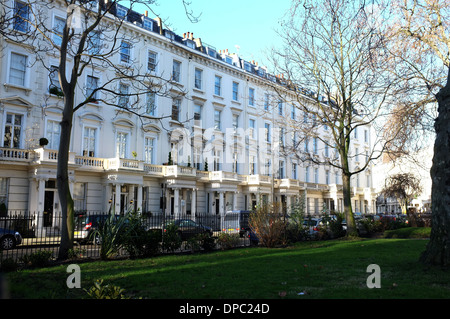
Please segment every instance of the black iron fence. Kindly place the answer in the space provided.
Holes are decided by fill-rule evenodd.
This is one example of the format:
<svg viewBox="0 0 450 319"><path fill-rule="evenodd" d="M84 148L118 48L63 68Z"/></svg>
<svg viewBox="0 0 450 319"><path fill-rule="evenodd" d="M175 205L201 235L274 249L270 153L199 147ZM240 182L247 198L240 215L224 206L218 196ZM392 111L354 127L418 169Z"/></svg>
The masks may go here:
<svg viewBox="0 0 450 319"><path fill-rule="evenodd" d="M102 258L102 246L107 244L108 237L102 226L114 219L112 224L116 224L120 220L125 225L138 225L139 231L133 232L132 241L135 249L130 249L130 240L126 243L119 243L119 248L113 256L120 257L134 256L141 251L151 252L152 255L168 253L221 249L250 245L248 219L231 220L220 215L201 214L191 215L134 214L114 215L112 219L110 214L98 212L82 212L75 215L74 248L69 253L69 258L93 259ZM6 260L18 263L28 263L37 255L45 255L50 259L57 258L61 239L61 227L62 221L61 214L56 213L49 216L45 214L22 212L10 213L5 217L0 217L0 264ZM149 239L148 234L155 235ZM169 245L169 241L173 241L173 245ZM172 237L169 232L173 232Z"/></svg>

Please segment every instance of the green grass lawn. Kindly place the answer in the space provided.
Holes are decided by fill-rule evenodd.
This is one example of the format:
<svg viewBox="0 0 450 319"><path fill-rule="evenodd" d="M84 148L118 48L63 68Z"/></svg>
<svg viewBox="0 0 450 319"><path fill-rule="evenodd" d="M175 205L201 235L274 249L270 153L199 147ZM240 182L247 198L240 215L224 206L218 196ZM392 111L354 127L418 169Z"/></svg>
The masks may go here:
<svg viewBox="0 0 450 319"><path fill-rule="evenodd" d="M104 283L124 288L128 296L135 298L170 299L222 299L296 299L319 298L450 298L450 271L425 267L417 262L420 254L425 248L427 240L417 239L368 239L364 240L343 240L308 242L303 242L289 248L269 249L260 247L244 248L200 254L161 256L147 259L104 261L80 263L82 289L67 289L66 280L69 274L66 272L67 264L46 268L21 271L7 274L11 298L86 298L85 289L89 289L97 279L103 279ZM366 282L369 275L366 268L371 264L378 264L381 270L381 288L368 289Z"/></svg>

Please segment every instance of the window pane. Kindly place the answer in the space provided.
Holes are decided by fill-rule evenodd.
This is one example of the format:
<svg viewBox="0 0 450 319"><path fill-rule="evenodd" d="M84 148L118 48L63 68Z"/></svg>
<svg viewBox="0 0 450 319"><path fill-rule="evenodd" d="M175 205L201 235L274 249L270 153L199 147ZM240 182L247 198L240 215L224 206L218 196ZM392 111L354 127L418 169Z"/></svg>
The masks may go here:
<svg viewBox="0 0 450 319"><path fill-rule="evenodd" d="M14 53L11 53L11 62L9 78L9 83L16 85L25 86L26 64L27 58L26 56Z"/></svg>
<svg viewBox="0 0 450 319"><path fill-rule="evenodd" d="M15 1L14 10L14 17L13 26L14 30L20 31L23 32L27 32L28 30L29 10L29 6L25 3L19 1Z"/></svg>
<svg viewBox="0 0 450 319"><path fill-rule="evenodd" d="M66 23L65 19L59 17L55 17L54 25L53 30L54 34L53 36L53 40L55 45L60 46L62 43L62 36L64 31L65 23Z"/></svg>
<svg viewBox="0 0 450 319"><path fill-rule="evenodd" d="M124 63L130 63L131 54L131 45L127 42L123 41L121 42L120 51L120 61Z"/></svg>

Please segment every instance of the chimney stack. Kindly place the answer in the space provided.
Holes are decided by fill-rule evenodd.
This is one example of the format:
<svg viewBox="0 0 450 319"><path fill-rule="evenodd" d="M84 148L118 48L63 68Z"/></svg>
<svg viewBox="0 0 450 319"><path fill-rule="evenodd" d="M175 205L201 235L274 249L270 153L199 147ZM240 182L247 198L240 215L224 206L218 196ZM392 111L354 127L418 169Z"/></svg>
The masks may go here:
<svg viewBox="0 0 450 319"><path fill-rule="evenodd" d="M162 20L160 17L156 17L155 19L159 28L159 31L160 35L163 35L163 31Z"/></svg>

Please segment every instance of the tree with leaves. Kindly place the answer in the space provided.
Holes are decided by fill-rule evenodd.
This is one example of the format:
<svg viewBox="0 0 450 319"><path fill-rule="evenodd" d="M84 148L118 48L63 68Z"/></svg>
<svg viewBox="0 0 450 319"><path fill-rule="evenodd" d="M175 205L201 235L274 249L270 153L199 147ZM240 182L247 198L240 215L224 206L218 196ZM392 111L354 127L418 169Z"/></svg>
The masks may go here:
<svg viewBox="0 0 450 319"><path fill-rule="evenodd" d="M127 2L128 7L121 6L118 1L105 0L79 1L75 0L55 1L38 1L30 0L17 2L2 0L0 4L0 37L16 43L26 44L38 63L50 71L57 72L63 104L56 178L62 214L61 241L58 258L65 259L69 250L73 247L74 231L74 203L69 187L69 172L68 168L70 143L74 113L90 102L95 100L116 108L117 112L127 112L135 115L140 119L154 119L142 105L140 98L149 93L164 95L169 89L168 85L170 78L153 74L146 69L141 69L131 56L123 55L123 63L117 63L118 55L125 51L125 46L129 47L141 40L137 34L126 29L135 22L144 24L144 15L135 13L134 9L141 11L148 10L153 13L154 0L133 0ZM94 73L95 69L109 70L108 75L101 84L86 90L78 90L83 78ZM65 11L66 15L62 22L52 24L52 10ZM55 56L59 60L56 70L52 70L48 60L48 56ZM129 85L129 90L121 90L119 84L125 80ZM192 13L187 10L188 2L181 0L189 17ZM160 32L164 27L160 25Z"/></svg>

